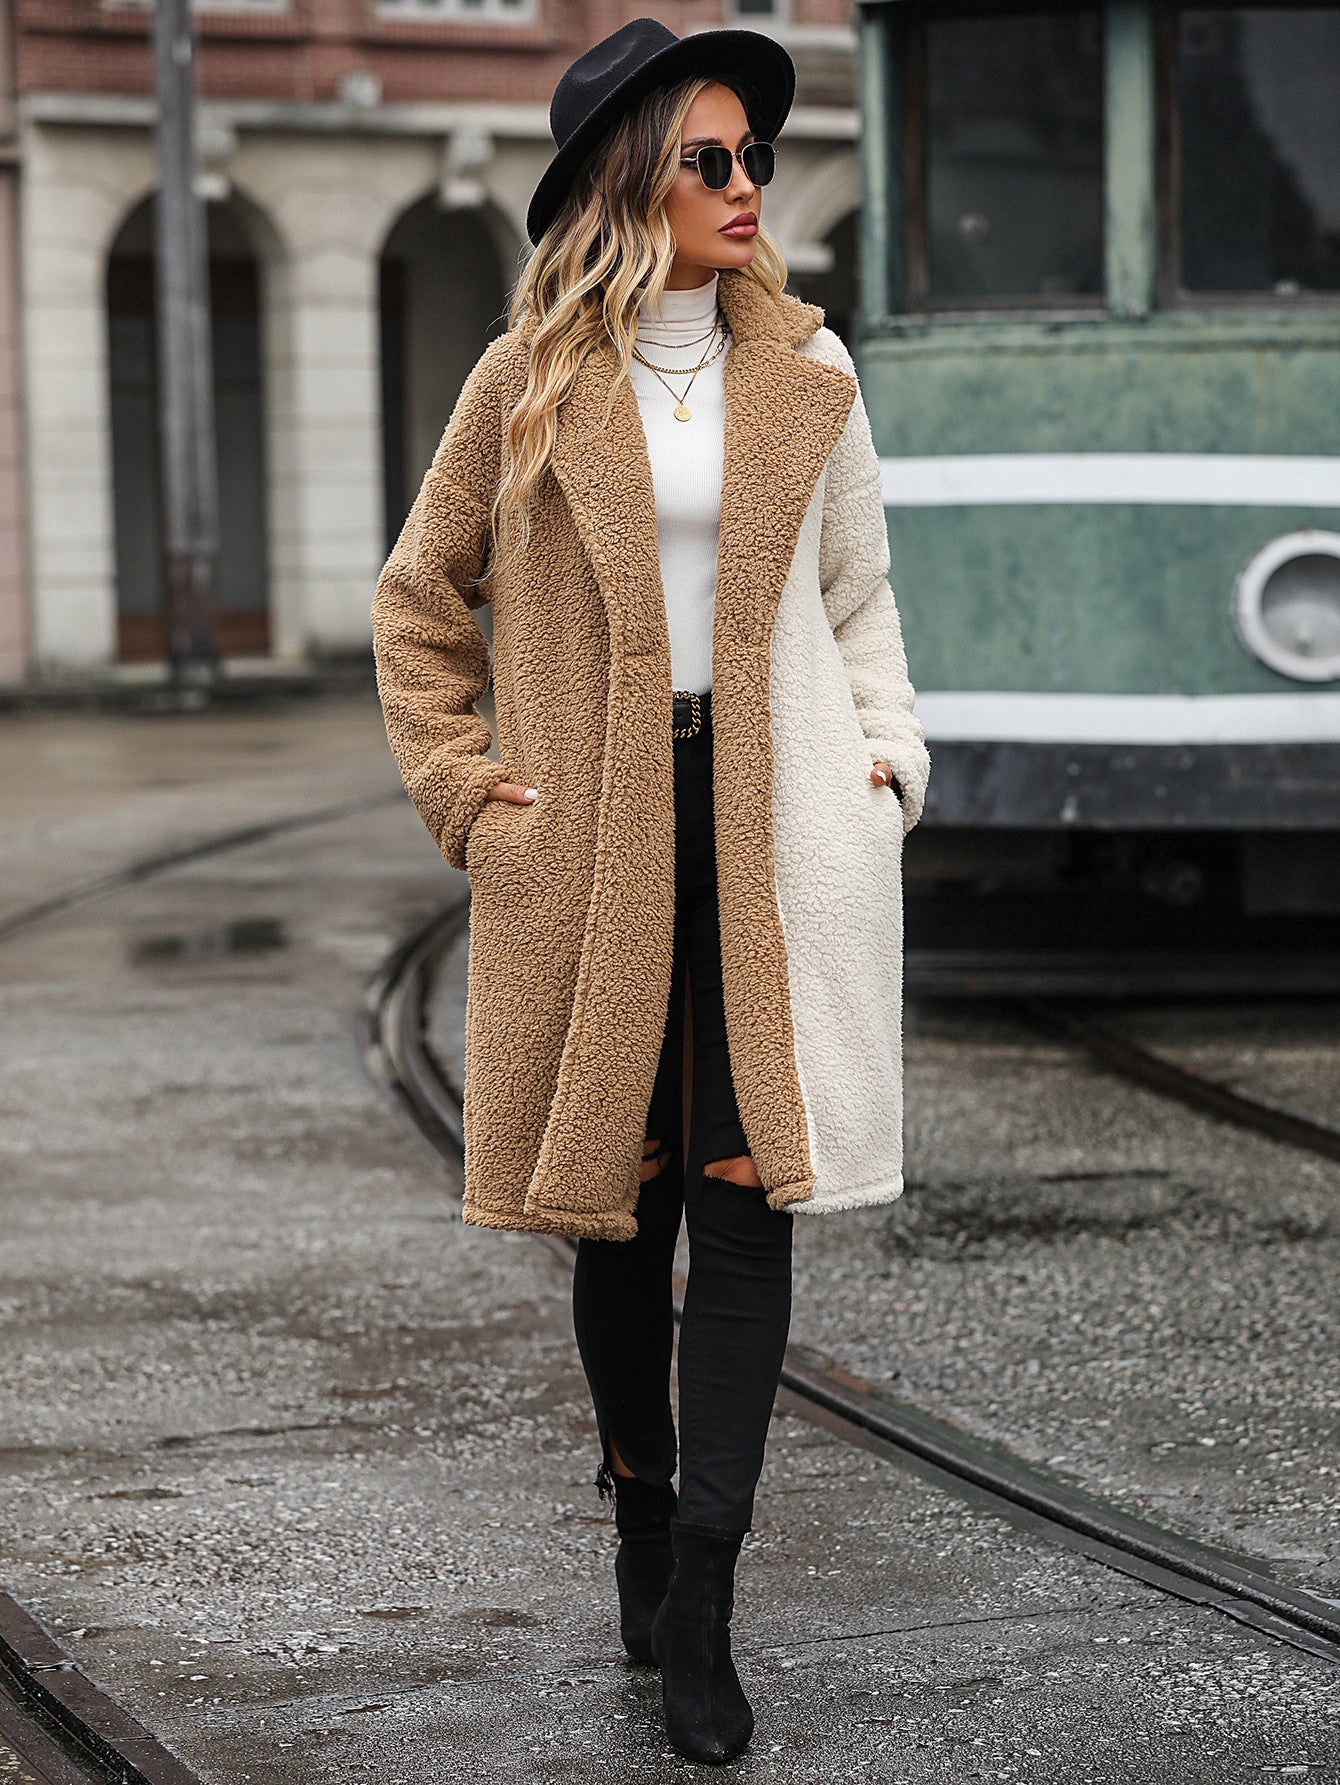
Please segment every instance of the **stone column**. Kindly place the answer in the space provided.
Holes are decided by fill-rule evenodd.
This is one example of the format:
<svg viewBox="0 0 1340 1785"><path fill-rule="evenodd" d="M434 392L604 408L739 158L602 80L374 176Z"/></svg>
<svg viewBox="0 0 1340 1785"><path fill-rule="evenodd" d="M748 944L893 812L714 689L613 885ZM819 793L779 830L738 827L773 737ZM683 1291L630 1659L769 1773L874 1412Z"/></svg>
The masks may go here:
<svg viewBox="0 0 1340 1785"><path fill-rule="evenodd" d="M434 171L428 146L340 138L244 136L230 170L238 185L266 209L282 242L282 256L269 263L265 323L270 448L273 648L281 656L362 651L370 646L370 606L378 572L384 560L378 257L385 231L406 195L427 185Z"/></svg>
<svg viewBox="0 0 1340 1785"><path fill-rule="evenodd" d="M33 654L38 671L96 669L115 658L116 618L105 284L107 250L126 211L153 186L152 149L147 134L125 130L27 125L24 134L24 195L21 245L33 597Z"/></svg>
<svg viewBox="0 0 1340 1785"><path fill-rule="evenodd" d="M27 674L30 653L29 566L22 390L21 341L18 280L17 166L0 166L0 684L21 682Z"/></svg>

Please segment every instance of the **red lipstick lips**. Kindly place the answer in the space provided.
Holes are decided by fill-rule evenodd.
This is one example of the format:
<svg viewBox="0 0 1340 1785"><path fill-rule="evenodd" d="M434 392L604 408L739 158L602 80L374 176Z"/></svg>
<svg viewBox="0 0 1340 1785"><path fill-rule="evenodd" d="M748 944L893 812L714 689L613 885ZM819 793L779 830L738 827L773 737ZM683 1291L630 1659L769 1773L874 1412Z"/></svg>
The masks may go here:
<svg viewBox="0 0 1340 1785"><path fill-rule="evenodd" d="M758 227L758 216L752 211L747 211L737 215L726 225L720 229L719 233L738 238L747 238L755 235Z"/></svg>

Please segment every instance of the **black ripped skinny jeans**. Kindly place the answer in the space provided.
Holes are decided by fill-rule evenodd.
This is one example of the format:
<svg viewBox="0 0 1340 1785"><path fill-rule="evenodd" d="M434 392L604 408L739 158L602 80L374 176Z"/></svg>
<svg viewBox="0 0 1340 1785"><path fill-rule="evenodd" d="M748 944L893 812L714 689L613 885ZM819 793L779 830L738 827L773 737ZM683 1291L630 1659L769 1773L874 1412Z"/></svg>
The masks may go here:
<svg viewBox="0 0 1340 1785"><path fill-rule="evenodd" d="M636 1210L638 1230L633 1241L580 1240L574 1274L574 1326L597 1417L604 1475L611 1441L632 1474L658 1484L669 1483L676 1465L676 1438L669 1388L673 1339L672 1270L682 1216L687 1220L690 1261L679 1345L679 1517L686 1523L732 1533L748 1530L789 1328L793 1216L768 1208L764 1190L705 1175L702 1166L749 1152L731 1082L724 1014L713 821L711 700L703 696L701 731L673 743L676 834L674 955L667 1025L645 1129L667 1160L660 1173L642 1184ZM687 1154L683 1143L685 982L689 988L693 1062ZM690 724L690 703L675 698L675 728Z"/></svg>

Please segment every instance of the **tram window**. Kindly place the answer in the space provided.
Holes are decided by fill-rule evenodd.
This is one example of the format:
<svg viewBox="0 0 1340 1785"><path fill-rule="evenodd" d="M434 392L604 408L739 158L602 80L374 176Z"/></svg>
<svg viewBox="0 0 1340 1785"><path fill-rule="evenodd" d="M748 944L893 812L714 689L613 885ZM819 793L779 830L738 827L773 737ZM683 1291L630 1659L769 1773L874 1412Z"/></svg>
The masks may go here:
<svg viewBox="0 0 1340 1785"><path fill-rule="evenodd" d="M1291 294L1340 290L1340 14L1333 10L1246 7L1185 10L1179 18L1177 78L1180 154L1181 285L1188 292Z"/></svg>
<svg viewBox="0 0 1340 1785"><path fill-rule="evenodd" d="M925 28L925 268L910 242L913 279L935 305L969 300L1060 301L1099 297L1103 288L1103 86L1101 23L1096 6L1046 14L930 19Z"/></svg>

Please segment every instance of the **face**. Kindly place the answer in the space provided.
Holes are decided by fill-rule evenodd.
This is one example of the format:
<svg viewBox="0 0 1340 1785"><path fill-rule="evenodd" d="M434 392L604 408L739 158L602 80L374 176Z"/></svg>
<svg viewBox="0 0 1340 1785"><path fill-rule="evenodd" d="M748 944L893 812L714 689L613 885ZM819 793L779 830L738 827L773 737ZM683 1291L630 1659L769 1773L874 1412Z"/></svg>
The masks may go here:
<svg viewBox="0 0 1340 1785"><path fill-rule="evenodd" d="M731 179L723 191L712 191L704 185L690 156L696 148L706 144L721 144L734 153L754 138L743 106L735 93L725 85L714 84L704 89L692 102L681 131L681 166L666 204L666 215L678 247L671 277L686 284L701 284L713 269L745 268L754 257L756 232L761 206L761 190L745 175L738 159L733 162Z"/></svg>

